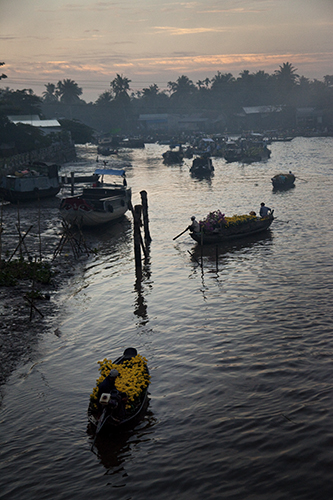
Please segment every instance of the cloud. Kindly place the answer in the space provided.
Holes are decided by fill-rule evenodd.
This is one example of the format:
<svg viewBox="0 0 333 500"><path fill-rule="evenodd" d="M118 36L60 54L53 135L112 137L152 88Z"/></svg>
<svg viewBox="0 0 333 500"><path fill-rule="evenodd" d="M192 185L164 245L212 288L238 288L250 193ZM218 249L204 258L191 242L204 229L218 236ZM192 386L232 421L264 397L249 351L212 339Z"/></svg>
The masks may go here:
<svg viewBox="0 0 333 500"><path fill-rule="evenodd" d="M188 35L206 33L218 33L230 31L230 28L212 27L203 27L187 28L173 27L169 27L155 26L154 29L155 34L165 33L171 36L180 35Z"/></svg>

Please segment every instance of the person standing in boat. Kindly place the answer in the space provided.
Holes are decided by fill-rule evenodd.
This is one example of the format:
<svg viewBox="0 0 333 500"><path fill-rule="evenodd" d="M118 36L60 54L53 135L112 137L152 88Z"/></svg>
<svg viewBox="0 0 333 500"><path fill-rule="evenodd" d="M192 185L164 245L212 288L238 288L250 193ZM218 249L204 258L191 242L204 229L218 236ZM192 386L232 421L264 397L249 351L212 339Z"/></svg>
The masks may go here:
<svg viewBox="0 0 333 500"><path fill-rule="evenodd" d="M188 229L192 232L200 232L200 225L198 221L196 220L195 216L192 216L191 219L191 225L188 226Z"/></svg>
<svg viewBox="0 0 333 500"><path fill-rule="evenodd" d="M262 202L261 205L259 215L260 213L260 217L265 217L271 214L272 212L270 208L266 206L264 202Z"/></svg>
<svg viewBox="0 0 333 500"><path fill-rule="evenodd" d="M103 410L103 406L100 402L100 399L103 393L110 394L111 396L112 406L116 407L116 416L121 419L125 417L125 404L127 399L127 395L125 393L118 391L115 385L116 378L120 375L117 369L112 369L107 377L99 384L98 393L98 406L100 410Z"/></svg>

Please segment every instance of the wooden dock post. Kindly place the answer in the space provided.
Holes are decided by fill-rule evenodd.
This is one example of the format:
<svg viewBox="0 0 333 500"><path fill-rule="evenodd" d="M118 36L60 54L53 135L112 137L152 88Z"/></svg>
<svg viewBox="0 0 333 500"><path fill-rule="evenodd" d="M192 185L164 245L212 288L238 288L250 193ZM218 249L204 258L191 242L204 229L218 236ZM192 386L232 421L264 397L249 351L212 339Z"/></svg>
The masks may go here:
<svg viewBox="0 0 333 500"><path fill-rule="evenodd" d="M148 206L147 197L147 192L144 190L140 192L142 202L143 222L145 237L145 241L146 247L148 247L152 241L149 230Z"/></svg>
<svg viewBox="0 0 333 500"><path fill-rule="evenodd" d="M141 229L140 231L141 223L141 213L142 209L141 205L135 205L133 213L134 221L134 247L135 265L137 274L142 274L142 269L141 248Z"/></svg>
<svg viewBox="0 0 333 500"><path fill-rule="evenodd" d="M74 193L74 187L75 183L74 176L74 172L71 172L71 194L73 197Z"/></svg>

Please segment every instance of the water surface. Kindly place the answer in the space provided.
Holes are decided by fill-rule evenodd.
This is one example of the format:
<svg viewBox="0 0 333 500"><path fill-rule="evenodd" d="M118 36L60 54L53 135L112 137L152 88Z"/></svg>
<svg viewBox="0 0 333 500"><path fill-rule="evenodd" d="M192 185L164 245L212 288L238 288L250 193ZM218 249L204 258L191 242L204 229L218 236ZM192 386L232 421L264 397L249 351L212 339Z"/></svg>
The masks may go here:
<svg viewBox="0 0 333 500"><path fill-rule="evenodd" d="M333 141L329 138L296 138L292 142L271 144L272 156L267 162L244 165L214 158L215 174L209 181L190 177L191 159L174 166L163 165L161 156L167 147L149 143L144 149L121 152L114 166L125 166L135 205L141 202L140 191L148 192L150 229L152 241L149 259L140 282L135 277L131 215L123 223L101 230L85 232L86 243L100 251L78 262L75 275L54 298L61 312L47 327L25 362L20 364L7 381L1 411L1 478L0 499L158 499L203 499L324 500L332 498L332 415L332 291ZM98 375L97 361L106 357L115 358L130 345L147 357L152 377L149 411L141 423L125 435L100 442L93 454L90 449L92 439L87 433L86 412L90 393ZM229 215L259 211L261 200L275 210L276 220L266 234L217 248L205 248L203 254L187 233L173 242L173 238L189 225L191 214L201 218L216 208ZM272 191L271 176L291 170L296 176L296 188L283 192ZM80 147L80 160L74 169L90 173L97 156L93 146ZM59 223L55 207L53 224Z"/></svg>

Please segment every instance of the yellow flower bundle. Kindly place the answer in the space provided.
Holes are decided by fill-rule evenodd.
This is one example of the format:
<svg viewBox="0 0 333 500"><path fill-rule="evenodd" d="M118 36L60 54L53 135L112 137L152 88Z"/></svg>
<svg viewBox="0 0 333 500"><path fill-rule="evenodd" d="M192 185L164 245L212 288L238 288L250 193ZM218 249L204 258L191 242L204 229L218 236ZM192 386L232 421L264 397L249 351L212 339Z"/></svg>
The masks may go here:
<svg viewBox="0 0 333 500"><path fill-rule="evenodd" d="M225 217L224 220L224 226L228 227L230 226L237 225L256 220L256 216L252 215L234 215L231 217Z"/></svg>
<svg viewBox="0 0 333 500"><path fill-rule="evenodd" d="M111 369L115 369L119 372L119 376L116 378L115 385L118 391L126 393L128 397L127 407L131 407L131 404L140 396L142 392L150 383L150 376L147 367L147 359L138 354L136 356L119 364L112 363L112 361L105 358L101 361L98 360L100 376L96 381L96 385L90 397L92 403L97 404L98 387L101 382L107 377Z"/></svg>

